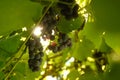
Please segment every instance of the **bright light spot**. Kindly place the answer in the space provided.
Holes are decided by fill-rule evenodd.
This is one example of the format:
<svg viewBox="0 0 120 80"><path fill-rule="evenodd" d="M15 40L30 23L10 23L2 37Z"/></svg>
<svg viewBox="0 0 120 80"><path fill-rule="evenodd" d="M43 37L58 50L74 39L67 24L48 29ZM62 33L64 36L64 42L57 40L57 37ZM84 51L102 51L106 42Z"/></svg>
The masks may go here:
<svg viewBox="0 0 120 80"><path fill-rule="evenodd" d="M83 42L82 38L81 40L80 38L80 42Z"/></svg>
<svg viewBox="0 0 120 80"><path fill-rule="evenodd" d="M14 72L13 75L14 76L17 74Z"/></svg>
<svg viewBox="0 0 120 80"><path fill-rule="evenodd" d="M52 70L53 68L53 66L49 66L49 69Z"/></svg>
<svg viewBox="0 0 120 80"><path fill-rule="evenodd" d="M77 4L80 4L80 0L75 0Z"/></svg>
<svg viewBox="0 0 120 80"><path fill-rule="evenodd" d="M33 30L34 35L38 36L41 35L42 32L41 32L43 28L41 26L37 26L34 30L34 32Z"/></svg>
<svg viewBox="0 0 120 80"><path fill-rule="evenodd" d="M89 15L90 17L90 12L89 14L85 8L81 9L83 10L79 10L81 11L77 13L81 14L82 14L82 15L85 19L86 23L88 20Z"/></svg>
<svg viewBox="0 0 120 80"><path fill-rule="evenodd" d="M103 32L102 35L105 35L106 33L107 32Z"/></svg>
<svg viewBox="0 0 120 80"><path fill-rule="evenodd" d="M74 60L74 57L71 57L65 64L66 66L70 66L73 61L74 63L75 58Z"/></svg>
<svg viewBox="0 0 120 80"><path fill-rule="evenodd" d="M102 67L103 72L105 70L106 66L104 64Z"/></svg>
<svg viewBox="0 0 120 80"><path fill-rule="evenodd" d="M75 19L72 19L72 21L75 21Z"/></svg>
<svg viewBox="0 0 120 80"><path fill-rule="evenodd" d="M86 67L86 65L83 65L80 67L85 69Z"/></svg>
<svg viewBox="0 0 120 80"><path fill-rule="evenodd" d="M15 35L18 35L18 33L15 33Z"/></svg>
<svg viewBox="0 0 120 80"><path fill-rule="evenodd" d="M28 28L24 27L23 26L22 31L27 31L27 29Z"/></svg>
<svg viewBox="0 0 120 80"><path fill-rule="evenodd" d="M53 52L51 50L47 50L44 52L48 55Z"/></svg>
<svg viewBox="0 0 120 80"><path fill-rule="evenodd" d="M20 41L25 41L26 39L26 37L21 37Z"/></svg>
<svg viewBox="0 0 120 80"><path fill-rule="evenodd" d="M39 80L39 78L35 78L35 80Z"/></svg>
<svg viewBox="0 0 120 80"><path fill-rule="evenodd" d="M41 36L40 39L40 41L44 49L44 51L49 44L50 44L50 40L46 39L48 40L44 40Z"/></svg>
<svg viewBox="0 0 120 80"><path fill-rule="evenodd" d="M43 68L45 69L47 66L47 62L44 62Z"/></svg>
<svg viewBox="0 0 120 80"><path fill-rule="evenodd" d="M63 73L63 78L66 79L68 74L70 73L70 70L63 70L62 75Z"/></svg>
<svg viewBox="0 0 120 80"><path fill-rule="evenodd" d="M63 66L62 69L66 69L67 67L68 66Z"/></svg>
<svg viewBox="0 0 120 80"><path fill-rule="evenodd" d="M88 21L90 22L94 22L95 21L93 17L90 15L89 14Z"/></svg>
<svg viewBox="0 0 120 80"><path fill-rule="evenodd" d="M86 10L87 11L84 7L80 12L81 14L85 14ZM88 14L88 13L87 12L87 14Z"/></svg>
<svg viewBox="0 0 120 80"><path fill-rule="evenodd" d="M75 60L74 56L73 58L72 56L69 60L70 62L74 62Z"/></svg>
<svg viewBox="0 0 120 80"><path fill-rule="evenodd" d="M85 17L85 21L87 22L88 20L89 14L87 13L82 15Z"/></svg>
<svg viewBox="0 0 120 80"><path fill-rule="evenodd" d="M91 50L92 53L96 52L94 51L96 50Z"/></svg>
<svg viewBox="0 0 120 80"><path fill-rule="evenodd" d="M45 71L41 71L41 73L39 74L44 75L45 73Z"/></svg>
<svg viewBox="0 0 120 80"><path fill-rule="evenodd" d="M74 80L79 80L79 77L78 77Z"/></svg>
<svg viewBox="0 0 120 80"><path fill-rule="evenodd" d="M81 68L78 68L79 73L81 70Z"/></svg>
<svg viewBox="0 0 120 80"><path fill-rule="evenodd" d="M55 35L55 31L53 29L52 31L52 35Z"/></svg>
<svg viewBox="0 0 120 80"><path fill-rule="evenodd" d="M3 36L0 36L1 39Z"/></svg>
<svg viewBox="0 0 120 80"><path fill-rule="evenodd" d="M83 71L80 72L81 76L82 75L86 73Z"/></svg>
<svg viewBox="0 0 120 80"><path fill-rule="evenodd" d="M45 80L57 80L57 78L55 77L53 77L49 75L50 76L46 76Z"/></svg>
<svg viewBox="0 0 120 80"><path fill-rule="evenodd" d="M49 64L53 64L55 62L51 59L48 63Z"/></svg>
<svg viewBox="0 0 120 80"><path fill-rule="evenodd" d="M94 62L95 61L94 58L91 57L87 57L87 60L91 62Z"/></svg>
<svg viewBox="0 0 120 80"><path fill-rule="evenodd" d="M84 1L83 1L80 6L82 7L86 6L86 2Z"/></svg>

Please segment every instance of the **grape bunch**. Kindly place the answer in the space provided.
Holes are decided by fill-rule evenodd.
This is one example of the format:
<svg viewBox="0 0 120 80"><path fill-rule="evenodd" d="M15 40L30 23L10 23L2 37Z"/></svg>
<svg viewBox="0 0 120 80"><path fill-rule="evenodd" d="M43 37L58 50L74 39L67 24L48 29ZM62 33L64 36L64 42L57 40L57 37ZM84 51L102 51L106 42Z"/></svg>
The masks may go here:
<svg viewBox="0 0 120 80"><path fill-rule="evenodd" d="M61 2L65 2L69 4L58 3L58 7L61 9L60 13L65 16L66 19L69 20L74 19L72 18L77 18L78 17L78 13L79 5L75 3L75 0L58 0Z"/></svg>
<svg viewBox="0 0 120 80"><path fill-rule="evenodd" d="M34 72L39 70L40 68L39 67L42 61L42 58L44 54L43 53L43 48L40 42L40 38L38 38L34 36L33 36L28 40L27 44L29 51L29 57L28 64L30 69Z"/></svg>
<svg viewBox="0 0 120 80"><path fill-rule="evenodd" d="M105 54L105 53L98 51L96 51L93 55L93 56L95 59L95 63L97 67L98 71L103 72L102 67L104 64L106 66L108 64L108 60L106 55Z"/></svg>
<svg viewBox="0 0 120 80"><path fill-rule="evenodd" d="M71 37L70 39L67 34L63 33L60 33L59 31L58 39L56 43L54 42L51 43L51 44L47 47L55 53L64 49L65 48L73 46L72 45Z"/></svg>

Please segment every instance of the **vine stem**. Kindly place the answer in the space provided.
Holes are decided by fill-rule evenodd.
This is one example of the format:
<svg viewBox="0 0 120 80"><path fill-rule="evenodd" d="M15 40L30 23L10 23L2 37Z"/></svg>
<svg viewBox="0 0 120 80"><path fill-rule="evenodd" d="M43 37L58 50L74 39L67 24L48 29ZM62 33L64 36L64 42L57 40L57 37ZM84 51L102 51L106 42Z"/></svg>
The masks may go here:
<svg viewBox="0 0 120 80"><path fill-rule="evenodd" d="M20 60L22 57L24 53L25 47L26 49L26 44L33 32L33 30L32 31L31 32L25 41L20 48L16 54L16 55L15 55L11 58L10 59L7 63L6 65L7 67L16 56L18 54L20 54L21 53L20 57L18 59L15 64L11 70L5 78L5 80L7 80L8 79L10 75L13 71L15 68L17 64ZM44 13L40 19L37 23L37 24L33 26L33 29L35 28L35 27L39 25L45 15L51 6L52 6L54 2L50 2L52 3L49 5ZM22 50L22 53L21 52Z"/></svg>
<svg viewBox="0 0 120 80"><path fill-rule="evenodd" d="M19 62L24 53L24 50L16 62L11 70L5 78L4 80L7 80L11 73L12 73L16 66Z"/></svg>
<svg viewBox="0 0 120 80"><path fill-rule="evenodd" d="M44 13L40 19L37 23L36 26L39 25L39 24L42 20L45 15L49 9L53 4L55 2L52 1L51 3L47 8Z"/></svg>

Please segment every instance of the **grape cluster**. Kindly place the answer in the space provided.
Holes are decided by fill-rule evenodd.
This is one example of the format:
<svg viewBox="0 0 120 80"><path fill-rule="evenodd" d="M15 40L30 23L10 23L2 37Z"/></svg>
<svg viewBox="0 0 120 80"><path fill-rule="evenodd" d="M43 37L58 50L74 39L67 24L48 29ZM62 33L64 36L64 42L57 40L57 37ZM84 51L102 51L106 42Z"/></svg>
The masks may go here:
<svg viewBox="0 0 120 80"><path fill-rule="evenodd" d="M53 7L50 7L45 15L42 20L40 24L40 25L44 27L42 31L42 37L45 39L50 39L48 38L54 39L54 36L52 34L52 30L55 30L58 19L57 14L55 12ZM44 14L46 10L48 7L44 7L43 11L43 15Z"/></svg>
<svg viewBox="0 0 120 80"><path fill-rule="evenodd" d="M69 4L58 3L58 7L62 10L60 11L62 15L64 15L67 20L74 19L72 18L77 18L78 17L78 13L79 5L75 3L75 0L58 0L61 2L65 2ZM69 5L70 4L72 5Z"/></svg>
<svg viewBox="0 0 120 80"><path fill-rule="evenodd" d="M57 43L53 42L47 47L55 53L62 50L67 47L71 47L72 45L71 38L69 38L67 34L61 33L59 33Z"/></svg>
<svg viewBox="0 0 120 80"><path fill-rule="evenodd" d="M63 33L62 33L57 29L56 25L59 20L59 15L54 11L56 11L54 7L50 7L47 11L40 24L44 27L42 31L42 35L41 35L44 40L49 39L50 39L51 43L48 47L48 49L52 50L54 53L55 53L62 50L67 47L71 47L71 40L68 36L67 34ZM45 12L48 7L45 6L43 10L43 13L45 13ZM55 42L55 36L59 37L58 38L57 42ZM51 31L54 31L54 34L52 34L53 32Z"/></svg>
<svg viewBox="0 0 120 80"><path fill-rule="evenodd" d="M56 25L59 20L60 19L59 14L56 13L56 7L55 9L52 5L51 7L46 6L44 7L42 12L44 16L43 17L40 23L39 23L42 28L43 26L41 37L42 38L45 40L48 39L51 41L50 45L46 48L49 49L53 51L53 53L55 53L62 50L67 47L71 47L72 45L71 37L70 39L67 34L63 33L62 33L59 31L58 30L56 26L58 25ZM28 64L30 69L34 72L34 71L38 71L40 69L39 67L42 61L43 52L43 48L40 42L40 38L37 37L33 35L30 36L32 37L28 40L27 44L29 51L29 57ZM70 18L74 18L77 17L73 14L76 14L78 17L78 12L77 14L79 6L76 3L73 8L71 6L73 5L69 6L61 3L58 3L58 5L61 5L66 7L61 7L61 14L65 14L63 15L66 16L67 19L68 19L67 17L70 16ZM65 0L65 2L72 3L76 1L73 0ZM71 13L67 11L66 13L66 9L69 10L69 9L73 12ZM54 34L52 34L53 32L51 31L54 31ZM57 36L58 38L55 37Z"/></svg>
<svg viewBox="0 0 120 80"><path fill-rule="evenodd" d="M43 48L40 42L40 38L38 38L34 36L33 36L28 40L27 44L29 51L29 57L28 64L30 69L34 72L39 70L40 68L39 67L42 61L42 58L44 54L43 53Z"/></svg>
<svg viewBox="0 0 120 80"><path fill-rule="evenodd" d="M95 59L95 61L98 71L103 72L102 67L103 65L107 65L108 63L107 57L106 57L105 53L98 51L96 51L93 55L93 56Z"/></svg>

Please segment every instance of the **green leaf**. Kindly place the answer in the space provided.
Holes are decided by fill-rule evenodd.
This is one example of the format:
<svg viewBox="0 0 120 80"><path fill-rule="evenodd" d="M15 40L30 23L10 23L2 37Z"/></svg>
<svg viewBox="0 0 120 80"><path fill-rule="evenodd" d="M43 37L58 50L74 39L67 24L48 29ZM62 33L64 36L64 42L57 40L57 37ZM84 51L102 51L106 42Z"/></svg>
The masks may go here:
<svg viewBox="0 0 120 80"><path fill-rule="evenodd" d="M100 78L99 77L96 72L95 72L88 67L85 69L85 74L82 75L80 79L81 80L103 80Z"/></svg>
<svg viewBox="0 0 120 80"><path fill-rule="evenodd" d="M21 38L26 36L29 34L25 32L22 32L17 35L10 36L2 39L0 39L0 62L1 66L0 64L0 70L3 69L4 66L9 64L5 63L8 62L9 62L10 59L14 57L13 56L17 53L21 46L24 42L20 40ZM19 55L15 57L17 57L21 54L17 54Z"/></svg>
<svg viewBox="0 0 120 80"><path fill-rule="evenodd" d="M105 76L106 79L104 80L119 80L120 78L120 74L119 76L120 72L120 62L116 62L112 64L111 69L109 72L108 70Z"/></svg>
<svg viewBox="0 0 120 80"><path fill-rule="evenodd" d="M58 25L57 25L59 30L64 33L68 33L72 31L73 30L80 28L80 26L81 26L83 22L83 19L80 15L78 18L70 20L66 20L65 18L61 16L60 21L59 19Z"/></svg>
<svg viewBox="0 0 120 80"><path fill-rule="evenodd" d="M6 52L9 56L15 53L16 51L17 53L17 51L20 47L21 43L22 43L24 42L20 41L21 37L19 34L18 36L14 36L6 39L7 38L0 40L0 51L2 51ZM2 52L2 54L3 54L3 53Z"/></svg>
<svg viewBox="0 0 120 80"><path fill-rule="evenodd" d="M0 3L0 29L1 27L0 31L0 35L5 35L3 34L10 33L12 31L19 29L26 26L27 27L28 27L32 26L34 22L33 19L38 18L41 16L42 6L38 3L34 3L29 0L1 0Z"/></svg>
<svg viewBox="0 0 120 80"><path fill-rule="evenodd" d="M113 50L106 42L104 38L102 38L102 41L100 46L99 51L107 53L111 53L112 49Z"/></svg>
<svg viewBox="0 0 120 80"><path fill-rule="evenodd" d="M1 77L4 76L3 72L0 72L0 79L2 80Z"/></svg>
<svg viewBox="0 0 120 80"><path fill-rule="evenodd" d="M81 37L80 41L74 43L73 45L72 52L73 50L72 54L73 53L72 55L77 59L81 61L82 60L84 60L88 57L92 56L92 54L91 50L93 50L95 48L93 43L88 39L84 36L82 37Z"/></svg>
<svg viewBox="0 0 120 80"><path fill-rule="evenodd" d="M91 4L90 4L93 10L92 11L94 18L95 19L94 22L88 22L86 26L85 27L85 33L88 38L95 43L96 46L98 47L100 43L100 37L104 31L106 33L105 35L105 39L109 46L110 46L118 52L120 52L120 42L119 44L120 39L119 34L120 36L120 26L119 28L120 23L119 20L120 18L119 13L120 15L120 10L118 10L118 7L120 7L119 2L120 4L120 1L119 0L115 0L114 2L111 0L92 0Z"/></svg>
<svg viewBox="0 0 120 80"><path fill-rule="evenodd" d="M77 80L75 79L80 78L81 75L80 74L77 70L73 69L75 70L70 71L70 72L67 77L67 79L72 80Z"/></svg>
<svg viewBox="0 0 120 80"><path fill-rule="evenodd" d="M10 77L10 80L24 80L25 78L26 77L22 74L18 72L11 74L14 76Z"/></svg>
<svg viewBox="0 0 120 80"><path fill-rule="evenodd" d="M39 76L40 74L39 70L38 72L32 72L29 68L28 64L27 63L27 59L25 63L25 61L23 62L19 62L14 71L14 72L16 75L12 77L12 80L33 80Z"/></svg>

